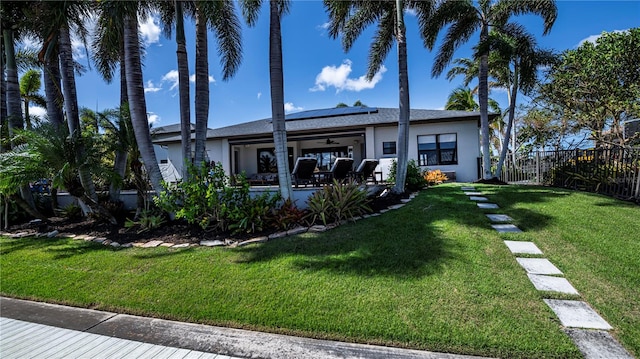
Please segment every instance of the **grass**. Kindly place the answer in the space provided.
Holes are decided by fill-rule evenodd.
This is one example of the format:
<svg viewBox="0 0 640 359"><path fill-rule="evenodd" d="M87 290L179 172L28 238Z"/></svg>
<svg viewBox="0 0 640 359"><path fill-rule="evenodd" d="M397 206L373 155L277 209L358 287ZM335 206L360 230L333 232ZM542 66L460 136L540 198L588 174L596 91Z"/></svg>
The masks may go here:
<svg viewBox="0 0 640 359"><path fill-rule="evenodd" d="M575 358L582 357L542 298L550 295L536 291L501 240L515 238L515 234L497 234L481 211L453 184L430 188L403 208L322 233L295 236L241 248L133 249L117 250L89 242L61 239L0 239L0 292L4 295L142 315L321 338L468 354L517 358ZM476 186L502 207L498 213L509 214L525 232L518 237L534 241L586 299L615 327L614 335L635 355L640 354L638 254L640 208L604 197L545 188Z"/></svg>

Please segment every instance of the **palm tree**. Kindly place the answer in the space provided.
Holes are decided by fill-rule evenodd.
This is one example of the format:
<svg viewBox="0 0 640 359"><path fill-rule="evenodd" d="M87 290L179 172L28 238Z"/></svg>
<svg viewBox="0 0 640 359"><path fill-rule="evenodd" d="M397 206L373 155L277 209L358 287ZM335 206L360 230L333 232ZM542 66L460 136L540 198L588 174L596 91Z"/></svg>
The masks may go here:
<svg viewBox="0 0 640 359"><path fill-rule="evenodd" d="M142 159L153 188L158 195L162 190L162 176L157 162L149 129L149 125L147 117L147 111L142 70L141 65L140 44L138 30L138 13L140 9L142 17L147 15L145 9L139 7L139 2L118 2L122 8L124 15L123 23L124 55L124 59L128 100L130 108L131 118L137 144L139 148Z"/></svg>
<svg viewBox="0 0 640 359"><path fill-rule="evenodd" d="M325 0L325 6L329 14L330 24L329 33L334 39L342 34L342 42L344 50L349 51L356 40L366 27L377 22L377 30L370 48L367 78L371 80L382 64L393 45L394 40L397 44L399 76L399 110L398 133L398 155L396 181L394 188L394 192L401 193L405 191L406 174L408 162L408 141L410 110L406 38L406 31L404 23L404 10L409 9L415 9L421 29L428 23L433 10L433 1L406 1L400 0L369 2L365 1L355 1Z"/></svg>
<svg viewBox="0 0 640 359"><path fill-rule="evenodd" d="M447 102L445 106L445 110L473 111L478 111L479 107L478 103L475 101L473 93L471 89L467 87L459 87L454 90L449 96Z"/></svg>
<svg viewBox="0 0 640 359"><path fill-rule="evenodd" d="M501 175L508 148L514 120L517 94L521 90L525 93L529 93L533 88L537 82L537 75L538 67L552 64L556 58L551 51L543 50L538 49L535 38L526 32L524 28L516 24L506 24L503 30L504 34L495 34L491 40L492 46L497 48L496 53L500 55L513 68L509 70L511 86L508 91L510 103L508 111L509 115L507 125L498 163L496 171L497 176Z"/></svg>
<svg viewBox="0 0 640 359"><path fill-rule="evenodd" d="M24 107L25 120L27 129L32 129L32 124L29 112L29 107L31 103L41 107L46 107L46 101L44 97L38 93L41 87L41 74L39 70L31 69L24 74L20 80L20 91Z"/></svg>
<svg viewBox="0 0 640 359"><path fill-rule="evenodd" d="M549 32L557 16L557 8L554 0L522 1L500 0L480 0L476 3L471 0L443 0L436 10L431 21L423 29L423 36L426 48L433 49L435 42L440 31L448 26L444 40L439 49L432 70L432 76L439 76L451 61L454 51L462 44L468 41L471 36L478 30L480 31L480 44L488 40L490 27L499 32L511 16L529 13L539 15L544 19L544 35ZM483 179L489 179L493 177L490 165L489 136L488 107L488 64L489 48L484 48L478 55L480 60L479 73L479 101L481 116L481 143L483 158Z"/></svg>
<svg viewBox="0 0 640 359"><path fill-rule="evenodd" d="M281 18L288 12L289 6L289 0L269 1L270 24L269 41L270 48L269 53L270 83L272 115L273 134L278 174L280 193L284 200L292 198L292 185L290 171L288 161L288 156L284 110L284 87L282 57ZM250 1L246 0L243 3L243 13L249 26L253 26L257 20L257 16L262 2L261 0Z"/></svg>

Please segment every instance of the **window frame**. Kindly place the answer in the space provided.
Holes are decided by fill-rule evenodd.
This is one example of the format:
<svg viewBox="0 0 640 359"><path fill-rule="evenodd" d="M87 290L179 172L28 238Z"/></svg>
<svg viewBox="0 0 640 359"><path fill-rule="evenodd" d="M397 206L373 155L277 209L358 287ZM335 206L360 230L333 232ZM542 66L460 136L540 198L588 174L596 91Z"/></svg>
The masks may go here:
<svg viewBox="0 0 640 359"><path fill-rule="evenodd" d="M443 133L441 134L432 134L418 135L417 138L418 165L423 167L447 165L458 165L458 158L457 133ZM420 149L420 138L430 136L435 137L435 149ZM440 138L442 136L451 136L451 135L455 136L455 144L453 148L442 148ZM448 161L443 160L443 153L452 153L452 160ZM429 153L435 153L435 159L436 163L429 163ZM428 144L432 142L424 142Z"/></svg>
<svg viewBox="0 0 640 359"><path fill-rule="evenodd" d="M396 141L383 141L382 144L382 154L385 155L393 155L397 154L397 146ZM387 152L388 150L392 150L392 152ZM388 145L389 145L389 147L385 146Z"/></svg>

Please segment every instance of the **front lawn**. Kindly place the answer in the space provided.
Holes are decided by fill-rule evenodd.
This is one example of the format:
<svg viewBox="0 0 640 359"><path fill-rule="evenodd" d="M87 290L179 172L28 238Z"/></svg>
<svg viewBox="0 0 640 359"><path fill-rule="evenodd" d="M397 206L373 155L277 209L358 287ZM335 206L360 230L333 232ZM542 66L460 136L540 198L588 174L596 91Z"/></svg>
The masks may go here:
<svg viewBox="0 0 640 359"><path fill-rule="evenodd" d="M437 351L515 358L580 358L580 353L561 329L559 322L543 301L502 241L509 236L496 234L483 214L455 183L425 190L406 207L322 233L306 234L236 249L194 247L185 249L139 248L115 250L98 244L66 239L0 239L0 294L121 312L321 338L399 346ZM547 188L477 186L503 207L500 211L513 217L524 231L523 238L533 240L565 274L583 296L617 329L613 332L633 355L640 355L639 264L640 208L604 197Z"/></svg>

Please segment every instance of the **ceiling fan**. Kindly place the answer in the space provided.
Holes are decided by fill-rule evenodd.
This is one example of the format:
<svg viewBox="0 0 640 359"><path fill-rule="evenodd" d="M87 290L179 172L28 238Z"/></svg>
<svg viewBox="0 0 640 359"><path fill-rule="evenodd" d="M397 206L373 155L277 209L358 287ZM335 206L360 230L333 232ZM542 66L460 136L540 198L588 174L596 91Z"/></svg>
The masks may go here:
<svg viewBox="0 0 640 359"><path fill-rule="evenodd" d="M320 142L318 142L316 143L329 145L332 144L338 144L338 142L333 140L329 138L327 138L326 141Z"/></svg>

